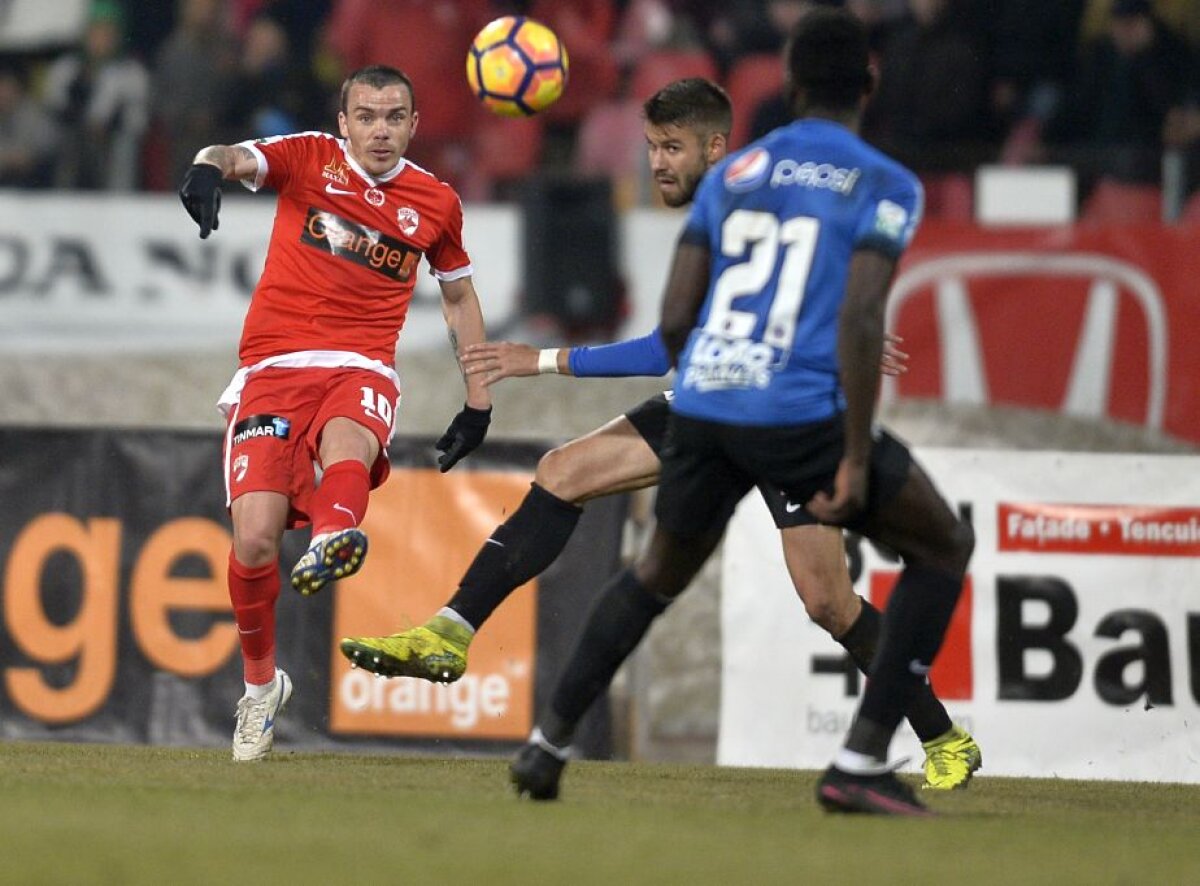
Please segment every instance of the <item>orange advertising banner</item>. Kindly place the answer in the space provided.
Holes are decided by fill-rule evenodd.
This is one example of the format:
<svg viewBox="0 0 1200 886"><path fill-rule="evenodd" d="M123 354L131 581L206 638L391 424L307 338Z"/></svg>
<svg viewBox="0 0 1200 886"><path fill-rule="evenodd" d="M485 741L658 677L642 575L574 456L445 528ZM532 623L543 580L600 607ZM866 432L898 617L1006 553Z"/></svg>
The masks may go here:
<svg viewBox="0 0 1200 886"><path fill-rule="evenodd" d="M208 432L0 429L5 468L0 476L0 738L228 746L242 680L242 663L225 580L231 537L220 468L221 435ZM390 633L421 623L447 603L476 551L524 497L546 442L492 441L447 475L436 471L433 440L397 437L390 447L392 478L372 494L366 522L371 551L361 572L312 598L293 592L286 573L308 545L307 529L284 534L277 604L277 659L293 678L296 691L277 729L277 746L311 750L349 746L493 753L523 739L571 650L593 595L619 567L626 501L618 496L589 503L570 542L551 566L498 607L472 645L469 668L458 682L444 686L404 679L384 680L348 667L337 648L344 635ZM599 699L584 719L577 737L584 756L605 756L612 747L607 698Z"/></svg>
<svg viewBox="0 0 1200 886"><path fill-rule="evenodd" d="M365 528L371 541L370 555L362 571L337 594L333 620L334 636L390 634L421 623L446 603L483 539L518 506L533 476L520 471L442 473L433 469L395 468L387 483L373 494ZM335 648L331 651L329 728L332 734L420 737L444 736L459 739L524 739L532 725L536 595L536 579L514 592L496 611L471 647L469 671L453 684L434 684L411 678L382 679L353 668Z"/></svg>

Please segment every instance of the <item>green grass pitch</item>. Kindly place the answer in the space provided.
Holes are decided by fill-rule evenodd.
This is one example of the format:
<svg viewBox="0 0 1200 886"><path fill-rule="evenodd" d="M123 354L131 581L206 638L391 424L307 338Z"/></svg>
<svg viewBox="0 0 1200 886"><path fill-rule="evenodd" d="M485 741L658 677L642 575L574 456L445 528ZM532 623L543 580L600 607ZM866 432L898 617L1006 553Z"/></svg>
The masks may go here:
<svg viewBox="0 0 1200 886"><path fill-rule="evenodd" d="M824 815L814 801L815 772L579 761L567 769L561 802L539 804L515 799L507 784L507 760L418 758L395 755L277 753L263 764L233 764L225 751L102 745L0 743L0 880L1 884L436 884L440 886L501 886L505 884L963 884L1200 884L1200 785L1162 785L988 777L985 769L966 792L926 797L940 816L924 821Z"/></svg>

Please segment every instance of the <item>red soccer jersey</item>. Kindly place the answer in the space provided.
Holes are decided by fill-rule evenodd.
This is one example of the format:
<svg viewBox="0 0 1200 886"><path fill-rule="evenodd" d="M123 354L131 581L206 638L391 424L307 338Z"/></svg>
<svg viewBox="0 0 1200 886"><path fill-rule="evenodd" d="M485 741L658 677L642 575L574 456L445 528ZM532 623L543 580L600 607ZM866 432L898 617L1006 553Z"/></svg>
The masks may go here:
<svg viewBox="0 0 1200 886"><path fill-rule="evenodd" d="M416 269L423 254L439 280L453 280L472 274L470 260L462 244L462 207L455 190L422 168L403 160L393 171L378 178L369 175L346 153L343 141L327 134L310 132L241 143L259 160L257 180L247 183L254 191L265 185L278 191L278 203L267 256L245 320L239 351L243 367L278 354L317 350L354 352L390 365L414 289Z"/></svg>

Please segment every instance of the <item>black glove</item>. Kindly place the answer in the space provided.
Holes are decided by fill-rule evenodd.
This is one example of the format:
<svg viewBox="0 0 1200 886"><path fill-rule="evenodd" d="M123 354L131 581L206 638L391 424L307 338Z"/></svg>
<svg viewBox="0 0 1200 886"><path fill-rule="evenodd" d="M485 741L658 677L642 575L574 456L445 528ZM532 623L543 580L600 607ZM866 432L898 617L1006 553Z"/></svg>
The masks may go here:
<svg viewBox="0 0 1200 886"><path fill-rule="evenodd" d="M221 202L220 185L223 177L221 170L217 166L207 163L196 163L191 166L185 176L179 192L180 197L187 212L199 226L201 239L207 238L211 232L219 228L218 215Z"/></svg>
<svg viewBox="0 0 1200 886"><path fill-rule="evenodd" d="M439 470L444 473L451 469L457 462L478 447L485 439L491 416L491 408L483 410L464 405L463 409L457 414L446 431L434 446L443 454L438 458Z"/></svg>

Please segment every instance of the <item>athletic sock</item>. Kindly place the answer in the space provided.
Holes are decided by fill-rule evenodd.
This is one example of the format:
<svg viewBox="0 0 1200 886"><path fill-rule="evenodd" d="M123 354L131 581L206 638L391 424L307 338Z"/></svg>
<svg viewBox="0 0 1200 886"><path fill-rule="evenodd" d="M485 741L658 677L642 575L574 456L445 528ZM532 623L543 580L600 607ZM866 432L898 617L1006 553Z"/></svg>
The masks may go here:
<svg viewBox="0 0 1200 886"><path fill-rule="evenodd" d="M260 701L268 695L274 686L275 676L273 675L270 682L263 684L258 684L249 682L245 682L245 695L256 701Z"/></svg>
<svg viewBox="0 0 1200 886"><path fill-rule="evenodd" d="M245 683L262 685L271 683L275 677L275 606L280 590L278 563L251 568L241 564L231 550L228 568L228 586L241 646Z"/></svg>
<svg viewBox="0 0 1200 886"><path fill-rule="evenodd" d="M580 518L582 508L556 496L534 482L517 510L495 530L481 548L463 576L459 589L447 604L475 629L479 629L511 592L549 567L564 549Z"/></svg>
<svg viewBox="0 0 1200 886"><path fill-rule="evenodd" d="M348 459L334 463L324 469L320 482L311 499L310 516L314 536L320 535L355 527L361 524L367 509L370 487L370 477L367 467L356 459Z"/></svg>
<svg viewBox="0 0 1200 886"><path fill-rule="evenodd" d="M927 672L941 644L962 587L962 577L920 566L909 566L904 569L890 598L881 639L857 716L846 742L847 749L884 759L891 739L903 715L923 686L927 686Z"/></svg>
<svg viewBox="0 0 1200 886"><path fill-rule="evenodd" d="M571 655L550 695L550 703L544 714L538 718L538 724L549 743L561 748L571 744L576 726L593 702L606 690L619 667L638 644L653 622L666 608L669 602L652 594L642 586L630 569L625 569L609 583L593 604L588 619Z"/></svg>
<svg viewBox="0 0 1200 886"><path fill-rule="evenodd" d="M863 673L869 675L879 640L882 624L882 614L868 601L863 599L859 616L843 636L837 639ZM923 742L936 738L952 728L952 722L944 706L936 697L927 678L923 685L917 690L905 714L919 739Z"/></svg>

